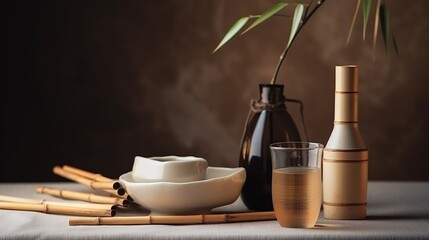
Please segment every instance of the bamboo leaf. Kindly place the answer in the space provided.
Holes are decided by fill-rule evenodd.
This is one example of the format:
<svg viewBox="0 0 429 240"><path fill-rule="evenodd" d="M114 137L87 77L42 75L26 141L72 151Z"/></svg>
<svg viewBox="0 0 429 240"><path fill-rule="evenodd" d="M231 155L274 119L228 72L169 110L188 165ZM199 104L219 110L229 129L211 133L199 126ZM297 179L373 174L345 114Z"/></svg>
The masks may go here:
<svg viewBox="0 0 429 240"><path fill-rule="evenodd" d="M212 53L214 53L219 49L234 36L236 35L238 31L240 31L247 22L249 19L249 17L243 17L233 24L233 25L225 35L224 37L218 45L213 51Z"/></svg>
<svg viewBox="0 0 429 240"><path fill-rule="evenodd" d="M363 10L363 39L365 40L367 24L368 22L370 10L371 10L372 0L363 0L363 6L362 4Z"/></svg>
<svg viewBox="0 0 429 240"><path fill-rule="evenodd" d="M396 55L399 55L399 51L396 39L394 34L392 32L392 40Z"/></svg>
<svg viewBox="0 0 429 240"><path fill-rule="evenodd" d="M349 30L348 36L346 41L346 45L348 45L349 42L354 28L355 23L358 13L361 2L361 0L358 0L356 6L354 14L352 21L352 23Z"/></svg>
<svg viewBox="0 0 429 240"><path fill-rule="evenodd" d="M281 2L276 4L267 10L248 27L242 34L243 34L247 32L263 22L271 17L283 9L289 4Z"/></svg>
<svg viewBox="0 0 429 240"><path fill-rule="evenodd" d="M380 13L380 20L381 28L384 40L385 49L387 49L387 42L390 32L390 19L389 12L386 5L382 3L379 9Z"/></svg>
<svg viewBox="0 0 429 240"><path fill-rule="evenodd" d="M380 15L380 11L376 11L374 25L373 43L373 60L375 60L375 51L377 39L378 32L378 28ZM377 5L376 9L380 9L381 4L381 0L377 0Z"/></svg>
<svg viewBox="0 0 429 240"><path fill-rule="evenodd" d="M292 25L289 40L287 46L288 49L289 47L296 35L298 29L301 22L304 10L304 5L302 4L297 4L295 10Z"/></svg>

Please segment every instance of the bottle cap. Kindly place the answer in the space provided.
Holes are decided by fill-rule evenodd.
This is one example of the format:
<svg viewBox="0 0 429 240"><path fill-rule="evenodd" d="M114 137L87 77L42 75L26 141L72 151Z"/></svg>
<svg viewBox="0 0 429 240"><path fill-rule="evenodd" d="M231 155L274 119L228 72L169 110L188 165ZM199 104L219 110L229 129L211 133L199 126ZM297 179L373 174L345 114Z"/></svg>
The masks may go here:
<svg viewBox="0 0 429 240"><path fill-rule="evenodd" d="M336 66L336 80L335 91L338 92L358 92L358 67L355 65L346 65L342 66Z"/></svg>

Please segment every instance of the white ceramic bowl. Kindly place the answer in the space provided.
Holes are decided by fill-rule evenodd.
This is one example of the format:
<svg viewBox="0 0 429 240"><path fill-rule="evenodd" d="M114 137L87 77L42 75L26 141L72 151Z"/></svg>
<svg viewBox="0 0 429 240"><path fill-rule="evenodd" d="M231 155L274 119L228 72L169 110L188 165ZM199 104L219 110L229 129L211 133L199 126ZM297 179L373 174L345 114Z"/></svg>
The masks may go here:
<svg viewBox="0 0 429 240"><path fill-rule="evenodd" d="M226 168L208 167L205 180L184 183L162 182L140 182L135 180L131 172L121 175L119 179L121 183L125 188L128 194L133 198L135 202L150 210L154 214L162 215L169 214L194 214L208 212L213 208L233 203L238 197L246 178L246 172L244 168Z"/></svg>
<svg viewBox="0 0 429 240"><path fill-rule="evenodd" d="M189 156L185 157L171 156L146 158L144 157L136 156L134 162L132 173L135 180L143 182L157 182L161 181L172 182L187 182L205 179L206 171L208 165L206 159Z"/></svg>

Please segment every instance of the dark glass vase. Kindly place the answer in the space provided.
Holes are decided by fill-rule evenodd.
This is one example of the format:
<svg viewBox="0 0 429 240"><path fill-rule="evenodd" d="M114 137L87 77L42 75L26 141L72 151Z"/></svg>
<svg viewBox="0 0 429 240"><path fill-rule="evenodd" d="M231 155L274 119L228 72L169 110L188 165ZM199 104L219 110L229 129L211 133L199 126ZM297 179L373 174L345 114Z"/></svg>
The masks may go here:
<svg viewBox="0 0 429 240"><path fill-rule="evenodd" d="M244 167L247 172L247 176L246 181L242 189L241 197L247 207L252 210L267 211L273 209L271 194L272 170L272 166L269 145L274 142L297 141L302 141L299 132L291 116L288 112L285 103L286 98L283 93L284 89L284 85L276 84L260 84L260 99L252 101L251 108L244 132L239 160L239 166Z"/></svg>

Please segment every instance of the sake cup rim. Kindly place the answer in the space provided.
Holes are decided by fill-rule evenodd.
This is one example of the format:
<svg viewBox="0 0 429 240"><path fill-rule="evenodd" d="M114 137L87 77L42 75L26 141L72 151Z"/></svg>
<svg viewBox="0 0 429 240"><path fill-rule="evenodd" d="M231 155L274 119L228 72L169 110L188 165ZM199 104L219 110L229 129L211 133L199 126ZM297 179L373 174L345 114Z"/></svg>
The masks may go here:
<svg viewBox="0 0 429 240"><path fill-rule="evenodd" d="M300 142L296 141L294 142L278 142L270 144L270 148L272 149L279 150L308 150L323 149L324 147L324 145L320 143L314 142Z"/></svg>

